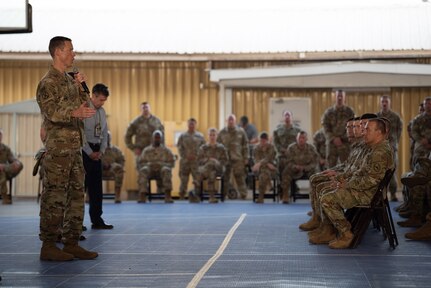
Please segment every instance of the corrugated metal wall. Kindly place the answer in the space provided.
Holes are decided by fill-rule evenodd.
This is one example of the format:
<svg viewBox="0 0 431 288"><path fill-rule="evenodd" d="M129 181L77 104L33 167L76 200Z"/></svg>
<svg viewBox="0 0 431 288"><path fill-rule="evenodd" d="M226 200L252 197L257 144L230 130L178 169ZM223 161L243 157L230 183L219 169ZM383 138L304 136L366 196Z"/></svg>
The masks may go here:
<svg viewBox="0 0 431 288"><path fill-rule="evenodd" d="M193 116L198 120L199 130L204 133L211 126L218 127L218 86L209 83L207 68L231 68L258 67L287 64L287 62L197 62L153 61L141 62L125 61L121 62L107 61L84 61L76 65L87 75L89 87L101 81L110 87L111 95L105 106L108 116L109 125L113 135L113 143L119 146L126 154L126 171L134 171L126 174L125 189L136 188L136 175L134 165L134 157L124 144L124 133L130 121L140 113L139 104L144 101L150 101L152 108L152 112L164 121L181 123ZM333 97L331 91L327 89L233 89L233 111L237 116L248 115L251 122L255 124L259 130L268 129L268 99L272 97L310 97L312 101L312 131L319 129L321 115L327 107L333 104ZM37 85L40 79L48 70L50 63L46 61L9 61L1 60L0 65L0 105L7 104L34 98ZM406 125L417 113L417 106L426 96L431 95L431 88L392 89L392 109L399 112ZM372 111L378 111L380 92L347 92L347 104L354 108L357 115ZM25 132L20 138L31 137L35 153L39 147L38 135L40 122L36 120L28 120L32 124L25 127L33 132ZM407 171L409 154L407 133L404 129L400 152L401 166L400 172ZM8 127L5 118L0 118L0 127ZM32 193L36 196L37 186L29 182L34 189ZM32 163L28 163L25 169L31 169ZM420 59L421 64L430 60ZM175 192L179 187L174 187Z"/></svg>

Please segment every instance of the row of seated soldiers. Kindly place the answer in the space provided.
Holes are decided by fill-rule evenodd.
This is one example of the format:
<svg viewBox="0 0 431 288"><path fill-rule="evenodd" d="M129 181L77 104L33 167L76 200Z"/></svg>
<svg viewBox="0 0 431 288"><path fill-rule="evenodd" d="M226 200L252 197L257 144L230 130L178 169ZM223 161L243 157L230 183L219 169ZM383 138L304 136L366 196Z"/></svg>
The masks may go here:
<svg viewBox="0 0 431 288"><path fill-rule="evenodd" d="M237 183L241 198L245 199L247 194L245 181L246 167L249 162L248 156L248 145L243 130L235 125L235 118L232 114L228 119L228 125L218 133L217 129L211 127L208 132L208 140L206 144L202 134L196 133L182 134L178 141L178 146L181 157L180 162L180 173L191 173L193 177L194 190L189 192L189 202L199 202L202 181L206 179L208 184L209 202L214 203L218 202L215 196L216 192L216 178L223 176L226 184L222 193L227 193L229 185L229 177L232 173ZM144 149L137 159L139 174L139 203L146 203L149 185L148 180L154 177L158 182L158 186L165 195L165 203L173 203L171 195L172 187L172 169L175 163L175 157L171 151L163 145L163 133L157 129L153 134L152 144ZM283 153L284 164L281 176L281 186L283 203L289 203L289 191L291 180L301 178L304 174L311 175L316 172L319 156L313 145L307 143L307 132L299 130L296 136L296 141L290 145ZM277 155L275 146L270 142L268 133L262 132L259 137L259 143L253 147L251 170L259 181L258 189L259 195L257 203L263 203L265 193L271 188L272 179L279 176L277 164ZM189 127L196 124L195 119L189 119L188 123ZM237 143L227 148L222 144L231 142ZM188 177L182 184L187 185ZM187 145L183 145L183 141L187 142ZM230 141L233 137L235 141ZM180 187L180 191L185 188Z"/></svg>
<svg viewBox="0 0 431 288"><path fill-rule="evenodd" d="M387 138L390 130L390 122L385 118L372 114L365 114L360 117L349 120L346 125L347 135L352 145L352 149L346 161L327 170L317 173L310 177L311 188L310 195L312 211L311 219L298 227L302 230L308 231L309 242L313 244L327 244L330 248L339 249L348 248L353 240L350 223L344 215L344 210L361 205L369 205L380 182L388 169L394 169L395 165L393 155L393 150Z"/></svg>

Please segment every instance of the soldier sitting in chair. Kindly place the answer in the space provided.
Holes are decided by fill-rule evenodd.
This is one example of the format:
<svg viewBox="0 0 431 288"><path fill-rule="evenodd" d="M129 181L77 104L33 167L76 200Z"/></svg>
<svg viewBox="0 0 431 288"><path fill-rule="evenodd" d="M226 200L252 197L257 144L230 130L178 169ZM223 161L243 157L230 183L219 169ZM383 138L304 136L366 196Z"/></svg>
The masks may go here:
<svg viewBox="0 0 431 288"><path fill-rule="evenodd" d="M194 193L189 193L189 198L190 202L198 202L198 193L200 193L201 187L201 183L203 179L207 179L208 183L209 199L209 203L217 203L218 201L215 197L216 190L215 185L216 177L222 175L225 171L225 167L228 162L228 158L227 151L224 146L216 141L217 137L217 130L214 128L210 128L208 131L208 143L204 144L199 148L198 157L198 178L194 181L195 187Z"/></svg>
<svg viewBox="0 0 431 288"><path fill-rule="evenodd" d="M152 144L144 149L138 158L139 176L139 198L138 203L145 203L149 191L148 190L149 182L150 178L155 178L158 183L157 187L161 187L162 192L165 194L165 203L172 203L174 202L171 197L172 185L172 170L175 164L175 155L163 144L163 133L159 130L155 130L152 135Z"/></svg>
<svg viewBox="0 0 431 288"><path fill-rule="evenodd" d="M275 177L277 173L276 160L276 151L274 146L269 142L268 135L265 131L260 134L260 140L259 144L254 147L253 154L254 164L252 168L253 173L255 173L259 182L258 192L259 190L259 196L256 203L264 203L264 195L271 185L271 180Z"/></svg>
<svg viewBox="0 0 431 288"><path fill-rule="evenodd" d="M111 134L108 130L108 140L107 147L104 154L103 154L101 159L102 161L102 178L109 178L113 177L115 182L115 203L121 203L121 189L123 181L125 159L123 154L121 150L116 146L111 143Z"/></svg>
<svg viewBox="0 0 431 288"><path fill-rule="evenodd" d="M11 190L8 194L7 182L11 179L17 176L23 168L23 164L14 156L10 148L6 145L2 143L3 132L0 128L0 192L2 199L3 204L12 204L11 197Z"/></svg>

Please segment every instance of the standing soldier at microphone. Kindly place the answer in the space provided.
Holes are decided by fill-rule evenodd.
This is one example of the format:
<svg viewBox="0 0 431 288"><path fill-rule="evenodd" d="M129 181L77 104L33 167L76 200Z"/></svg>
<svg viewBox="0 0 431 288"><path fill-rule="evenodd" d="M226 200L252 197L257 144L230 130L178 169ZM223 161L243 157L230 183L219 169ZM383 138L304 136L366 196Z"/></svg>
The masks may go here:
<svg viewBox="0 0 431 288"><path fill-rule="evenodd" d="M49 45L49 51L53 61L52 65L47 73L41 80L37 88L36 97L42 114L43 126L46 130L46 147L47 151L44 160L43 192L40 201L40 239L43 243L40 254L40 260L61 261L68 261L74 258L83 259L92 259L97 257L99 253L86 250L78 245L79 238L81 234L84 214L84 170L81 150L85 139L82 120L95 115L95 109L87 107L88 95L83 89L81 84L85 79L84 75L77 73L75 79L65 72L72 67L75 55L71 39L62 36L58 36L51 39ZM64 247L61 251L55 244L60 230L62 231Z"/></svg>

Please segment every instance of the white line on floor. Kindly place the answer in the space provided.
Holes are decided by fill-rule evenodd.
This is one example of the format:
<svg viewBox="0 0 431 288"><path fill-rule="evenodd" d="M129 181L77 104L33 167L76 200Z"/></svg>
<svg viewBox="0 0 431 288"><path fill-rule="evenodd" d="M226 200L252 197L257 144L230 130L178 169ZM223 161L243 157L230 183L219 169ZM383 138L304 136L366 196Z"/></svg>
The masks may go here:
<svg viewBox="0 0 431 288"><path fill-rule="evenodd" d="M195 288L198 284L205 274L215 262L223 253L230 241L233 235L241 223L242 223L246 216L246 214L242 214L238 220L229 231L221 245L214 255L213 255L193 278L189 283L186 288Z"/></svg>

